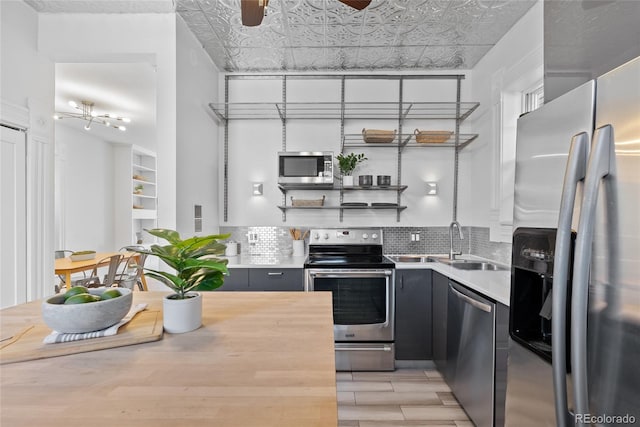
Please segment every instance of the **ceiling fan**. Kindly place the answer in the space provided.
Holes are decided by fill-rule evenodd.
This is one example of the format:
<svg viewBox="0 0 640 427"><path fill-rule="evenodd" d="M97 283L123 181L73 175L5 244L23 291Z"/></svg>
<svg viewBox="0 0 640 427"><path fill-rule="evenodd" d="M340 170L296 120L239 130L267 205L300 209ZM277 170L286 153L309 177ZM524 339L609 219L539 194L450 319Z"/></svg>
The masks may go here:
<svg viewBox="0 0 640 427"><path fill-rule="evenodd" d="M241 0L241 18L243 26L259 26L265 14L265 10L269 0ZM342 3L357 10L362 10L368 6L371 2L371 0L336 0Z"/></svg>

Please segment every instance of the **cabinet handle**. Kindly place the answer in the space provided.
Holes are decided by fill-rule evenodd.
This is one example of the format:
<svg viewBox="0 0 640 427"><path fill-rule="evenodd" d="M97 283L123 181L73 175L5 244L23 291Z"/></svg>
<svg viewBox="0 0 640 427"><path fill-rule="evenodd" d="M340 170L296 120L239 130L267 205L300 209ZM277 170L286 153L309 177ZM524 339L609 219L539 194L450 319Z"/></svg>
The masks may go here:
<svg viewBox="0 0 640 427"><path fill-rule="evenodd" d="M267 275L270 276L282 276L283 274L283 272L268 272Z"/></svg>
<svg viewBox="0 0 640 427"><path fill-rule="evenodd" d="M400 289L403 290L404 288L404 276L401 276L400 279Z"/></svg>

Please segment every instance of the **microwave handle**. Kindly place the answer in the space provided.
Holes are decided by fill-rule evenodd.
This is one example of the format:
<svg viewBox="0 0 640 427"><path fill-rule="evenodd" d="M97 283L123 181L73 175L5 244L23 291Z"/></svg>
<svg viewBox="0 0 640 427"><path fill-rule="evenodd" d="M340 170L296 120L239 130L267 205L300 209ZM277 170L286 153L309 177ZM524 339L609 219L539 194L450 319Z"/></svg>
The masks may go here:
<svg viewBox="0 0 640 427"><path fill-rule="evenodd" d="M324 162L324 176L327 177L332 177L333 175L333 162L332 160L328 160Z"/></svg>

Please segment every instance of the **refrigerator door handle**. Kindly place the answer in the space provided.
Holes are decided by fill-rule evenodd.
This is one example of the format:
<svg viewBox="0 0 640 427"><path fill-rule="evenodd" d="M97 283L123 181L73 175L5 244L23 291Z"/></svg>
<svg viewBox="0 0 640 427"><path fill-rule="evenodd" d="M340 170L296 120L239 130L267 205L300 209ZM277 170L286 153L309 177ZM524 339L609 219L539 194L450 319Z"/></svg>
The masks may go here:
<svg viewBox="0 0 640 427"><path fill-rule="evenodd" d="M566 375L566 331L567 283L571 253L572 221L578 184L585 176L589 138L587 132L582 132L573 136L567 162L560 205L558 227L556 237L555 254L553 275L554 281L552 297L552 365L556 416L556 423L558 427L566 427L573 424L568 405Z"/></svg>
<svg viewBox="0 0 640 427"><path fill-rule="evenodd" d="M599 128L594 132L592 145L586 172L581 209L576 241L572 290L571 327L571 356L573 385L575 400L575 414L584 416L589 413L589 407L587 373L587 325L589 278L598 194L600 183L605 177L615 170L614 136L612 125L606 125ZM584 420L574 425L585 426Z"/></svg>

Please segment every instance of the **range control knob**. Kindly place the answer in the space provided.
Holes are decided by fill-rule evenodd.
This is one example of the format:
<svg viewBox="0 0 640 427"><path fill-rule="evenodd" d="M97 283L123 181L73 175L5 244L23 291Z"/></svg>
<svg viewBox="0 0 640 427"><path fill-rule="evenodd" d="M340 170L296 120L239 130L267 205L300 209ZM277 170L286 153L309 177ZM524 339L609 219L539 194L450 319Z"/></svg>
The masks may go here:
<svg viewBox="0 0 640 427"><path fill-rule="evenodd" d="M329 235L328 233L324 233L323 237L325 240L329 239Z"/></svg>
<svg viewBox="0 0 640 427"><path fill-rule="evenodd" d="M314 233L313 239L314 238L315 240L319 240L320 236L319 233Z"/></svg>
<svg viewBox="0 0 640 427"><path fill-rule="evenodd" d="M369 237L367 233L363 233L362 238L366 240Z"/></svg>
<svg viewBox="0 0 640 427"><path fill-rule="evenodd" d="M372 233L372 239L374 239L374 240L378 238L378 235L374 233L373 235Z"/></svg>

